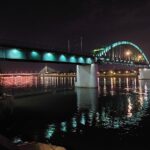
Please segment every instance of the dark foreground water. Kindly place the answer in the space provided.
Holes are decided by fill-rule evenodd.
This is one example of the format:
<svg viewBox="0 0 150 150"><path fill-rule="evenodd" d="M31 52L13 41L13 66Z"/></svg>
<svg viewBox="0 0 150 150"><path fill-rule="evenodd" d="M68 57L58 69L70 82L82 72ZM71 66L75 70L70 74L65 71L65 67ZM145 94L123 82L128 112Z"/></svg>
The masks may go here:
<svg viewBox="0 0 150 150"><path fill-rule="evenodd" d="M15 95L15 99L2 102L0 104L0 134L4 135L10 139L14 143L19 143L35 141L49 143L64 146L69 150L104 149L110 148L129 149L146 149L150 148L150 134L149 130L150 126L150 82L149 80L139 80L136 78L102 78L98 79L99 83L98 89L74 88L75 77L65 78L51 78L41 79L34 77L29 83L19 77L16 84L13 79L11 84L6 84L8 79L3 79L4 90ZM20 79L23 82L19 82ZM31 92L34 95L30 95Z"/></svg>

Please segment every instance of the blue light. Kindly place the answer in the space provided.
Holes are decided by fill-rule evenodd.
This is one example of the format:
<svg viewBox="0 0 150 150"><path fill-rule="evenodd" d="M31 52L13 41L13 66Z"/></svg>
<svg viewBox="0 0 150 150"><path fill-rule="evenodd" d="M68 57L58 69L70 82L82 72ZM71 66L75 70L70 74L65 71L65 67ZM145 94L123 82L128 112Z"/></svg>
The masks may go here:
<svg viewBox="0 0 150 150"><path fill-rule="evenodd" d="M75 117L73 118L72 119L72 127L75 128L77 127L77 121Z"/></svg>
<svg viewBox="0 0 150 150"><path fill-rule="evenodd" d="M78 62L77 61L75 57L76 56L71 56L69 60L69 62L74 63Z"/></svg>
<svg viewBox="0 0 150 150"><path fill-rule="evenodd" d="M85 63L84 58L83 57L79 57L78 62L81 63Z"/></svg>
<svg viewBox="0 0 150 150"><path fill-rule="evenodd" d="M93 60L91 58L87 58L86 61L86 63L91 64L93 63Z"/></svg>
<svg viewBox="0 0 150 150"><path fill-rule="evenodd" d="M83 114L82 112L81 117L80 123L83 125L85 125L86 121L86 118L84 112Z"/></svg>
<svg viewBox="0 0 150 150"><path fill-rule="evenodd" d="M5 54L3 50L0 50L0 58L5 58Z"/></svg>
<svg viewBox="0 0 150 150"><path fill-rule="evenodd" d="M60 54L59 61L62 62L67 62L67 60L66 56L62 54L61 56Z"/></svg>
<svg viewBox="0 0 150 150"><path fill-rule="evenodd" d="M30 59L35 60L40 60L40 58L41 58L39 53L36 51L32 51L30 55Z"/></svg>
<svg viewBox="0 0 150 150"><path fill-rule="evenodd" d="M46 61L56 61L56 56L52 53L48 52L50 53L45 53L43 56L43 60Z"/></svg>
<svg viewBox="0 0 150 150"><path fill-rule="evenodd" d="M7 50L6 54L6 58L13 59L25 59L25 55L21 50L17 49L9 49L11 50Z"/></svg>
<svg viewBox="0 0 150 150"><path fill-rule="evenodd" d="M67 132L67 123L65 122L61 122L61 131L63 132Z"/></svg>

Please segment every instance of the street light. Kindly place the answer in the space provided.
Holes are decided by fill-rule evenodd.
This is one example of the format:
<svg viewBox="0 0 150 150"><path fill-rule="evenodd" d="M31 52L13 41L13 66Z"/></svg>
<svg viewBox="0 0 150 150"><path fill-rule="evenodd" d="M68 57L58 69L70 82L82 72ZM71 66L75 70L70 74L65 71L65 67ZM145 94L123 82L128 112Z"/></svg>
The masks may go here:
<svg viewBox="0 0 150 150"><path fill-rule="evenodd" d="M139 62L142 58L142 55L138 55L138 60Z"/></svg>
<svg viewBox="0 0 150 150"><path fill-rule="evenodd" d="M131 52L129 51L127 51L126 54L126 56L130 56Z"/></svg>
<svg viewBox="0 0 150 150"><path fill-rule="evenodd" d="M131 51L129 50L127 51L126 51L125 55L126 55L128 60L130 61Z"/></svg>

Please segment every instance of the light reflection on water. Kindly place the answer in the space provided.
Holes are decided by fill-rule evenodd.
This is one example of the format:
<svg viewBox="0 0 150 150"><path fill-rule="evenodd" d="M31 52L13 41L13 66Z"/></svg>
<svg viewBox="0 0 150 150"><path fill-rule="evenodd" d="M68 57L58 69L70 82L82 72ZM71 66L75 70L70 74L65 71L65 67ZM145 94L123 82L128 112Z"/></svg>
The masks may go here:
<svg viewBox="0 0 150 150"><path fill-rule="evenodd" d="M133 126L138 126L138 125L142 118L146 113L146 111L149 105L150 81L144 80L139 80L136 78L116 78L98 78L99 85L98 89L82 88L76 88L72 91L76 93L76 104L78 105L73 107L77 108L69 119L65 119L59 122L49 120L49 123L46 124L46 128L44 128L44 138L51 140L50 139L54 136L62 134L75 133L80 134L86 129L93 127L99 129L99 128L116 129L122 128L123 129L129 129ZM7 84L9 79L4 79L3 85L7 88L15 85L17 87L16 90L17 91L19 86L20 87L23 83L22 87L28 88L30 83L30 87L38 87L42 86L44 90L42 91L47 91L51 88L69 87L73 87L75 79L74 77L48 77L44 78L32 77L31 78L19 79L16 84L16 80L12 80L13 84ZM67 95L67 92L64 94ZM60 94L56 93L58 95ZM62 99L63 102L63 96Z"/></svg>
<svg viewBox="0 0 150 150"><path fill-rule="evenodd" d="M124 90L118 91L120 92L116 94L117 90L120 89L121 85L121 78L118 79L118 83L117 84L116 79L111 78L110 81L110 88L109 88L106 77L102 80L104 84L99 86L103 86L103 88L99 87L98 89L78 88L75 89L77 96L77 111L74 115L70 120L70 121L63 123L63 128L59 129L63 132L82 132L83 126L85 126L85 128L92 126L92 127L105 128L129 128L133 126L133 125L138 126L139 120L140 122L142 118L145 114L148 107L148 103L149 103L148 99L149 95L148 89L150 89L150 82L148 81L144 81L135 79L131 80L127 77L125 80L125 86L122 86ZM55 125L55 129L59 130L57 125L56 127ZM46 134L46 136L48 132L47 130ZM139 84L139 87L136 86ZM108 81L109 83L109 78ZM71 124L72 126L69 125Z"/></svg>
<svg viewBox="0 0 150 150"><path fill-rule="evenodd" d="M52 77L34 76L30 75L32 76L5 76L1 78L1 82L0 83L3 88L3 91L9 94L12 94L16 96L20 95L24 95L32 93L32 94L40 92L48 92L55 89L66 88L72 88L74 86L75 78L76 77Z"/></svg>

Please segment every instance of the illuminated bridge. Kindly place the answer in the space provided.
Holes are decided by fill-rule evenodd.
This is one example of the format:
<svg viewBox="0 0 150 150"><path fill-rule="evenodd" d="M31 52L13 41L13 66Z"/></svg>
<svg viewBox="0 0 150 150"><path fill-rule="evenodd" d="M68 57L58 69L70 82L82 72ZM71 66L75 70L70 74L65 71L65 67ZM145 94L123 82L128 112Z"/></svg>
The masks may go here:
<svg viewBox="0 0 150 150"><path fill-rule="evenodd" d="M93 54L95 58L96 61L101 63L110 64L120 64L136 66L136 65L145 67L147 66L148 68L149 64L149 61L147 57L141 48L136 45L135 44L128 41L121 41L114 43L110 45L101 48L95 49L93 50Z"/></svg>
<svg viewBox="0 0 150 150"><path fill-rule="evenodd" d="M94 63L94 57L91 55L83 55L70 53L59 51L50 50L42 49L38 49L22 48L6 46L1 46L0 49L0 59L5 60L23 61L34 62L43 62L60 63L64 63L81 64L90 64Z"/></svg>
<svg viewBox="0 0 150 150"><path fill-rule="evenodd" d="M141 48L136 45L135 44L128 41L121 41L114 43L104 47L95 49L91 52L91 55L86 55L69 53L60 51L49 50L39 49L19 48L7 46L1 46L0 49L0 59L10 60L29 61L49 62L62 63L86 64L91 64L95 62L97 62L101 64L105 63L106 64L117 64L132 65L149 66L149 61L147 57Z"/></svg>
<svg viewBox="0 0 150 150"><path fill-rule="evenodd" d="M91 51L91 55L86 55L69 53L60 51L43 50L37 49L31 49L19 48L3 46L0 47L0 59L5 60L25 61L40 62L61 63L67 63L78 64L76 69L77 81L75 84L76 87L96 87L98 86L97 79L97 64L119 64L133 66L137 66L141 68L149 68L149 61L143 50L133 43L128 41L120 41L118 42L117 42L101 48L95 49ZM141 71L141 78L150 78L150 68L149 71Z"/></svg>

